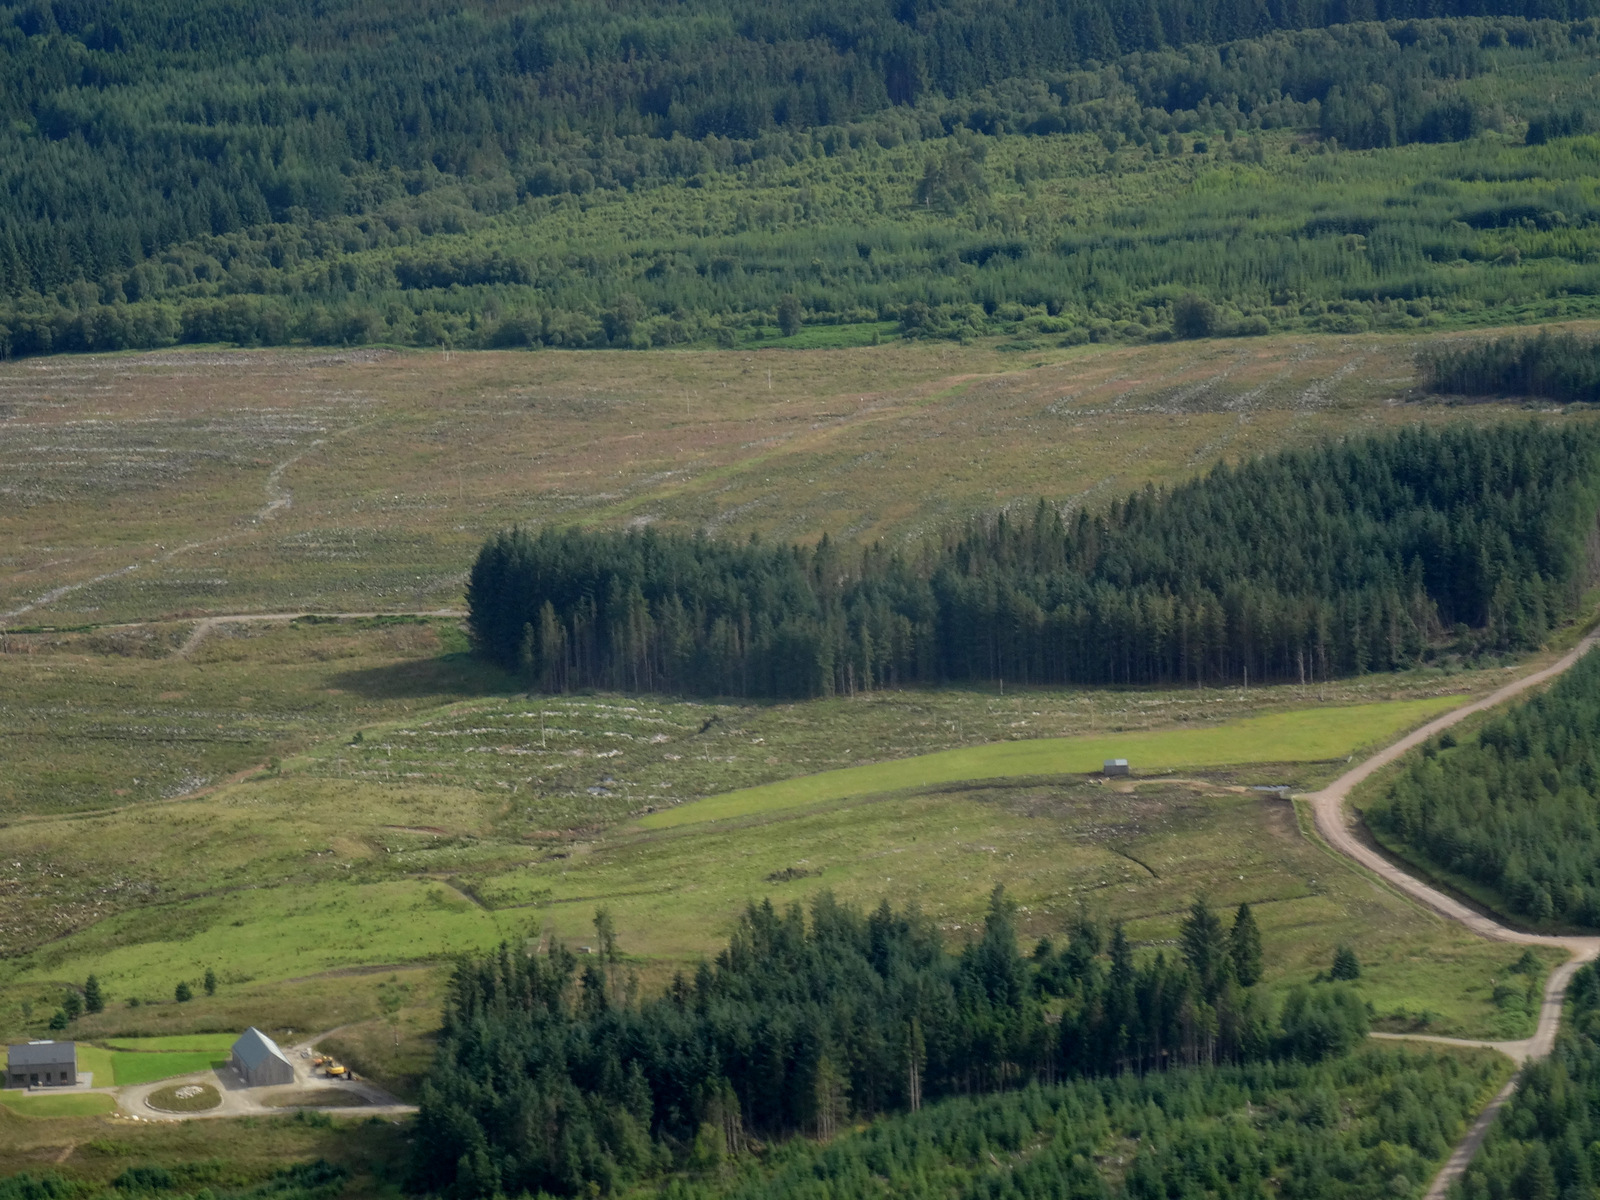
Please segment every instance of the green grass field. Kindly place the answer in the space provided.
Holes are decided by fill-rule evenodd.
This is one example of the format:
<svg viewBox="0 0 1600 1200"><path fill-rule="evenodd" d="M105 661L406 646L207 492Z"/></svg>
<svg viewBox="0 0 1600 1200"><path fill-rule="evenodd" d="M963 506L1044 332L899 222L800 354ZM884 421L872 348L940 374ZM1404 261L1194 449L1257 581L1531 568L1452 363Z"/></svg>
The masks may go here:
<svg viewBox="0 0 1600 1200"><path fill-rule="evenodd" d="M82 1117L100 1115L115 1111L116 1103L113 1097L100 1094L29 1095L10 1091L0 1092L0 1105L23 1117L38 1118Z"/></svg>
<svg viewBox="0 0 1600 1200"><path fill-rule="evenodd" d="M167 1051L163 1052L119 1052L112 1055L113 1082L117 1086L123 1086L148 1083L171 1077L209 1070L226 1065L227 1059L218 1055L215 1051Z"/></svg>
<svg viewBox="0 0 1600 1200"><path fill-rule="evenodd" d="M1082 774L1113 753L1133 757L1141 770L1267 762L1250 783L1321 778L1345 756L1491 686L1499 672L1425 672L1324 686L1218 691L1029 692L1016 697L953 691L885 693L802 705L730 705L585 697L469 701L372 731L357 747L337 741L269 778L245 781L196 800L126 809L100 816L32 821L6 830L14 853L51 868L51 906L70 912L75 899L98 918L25 954L16 964L17 985L36 989L36 1014L48 1013L50 981L97 975L124 1023L129 999L142 999L141 1013L176 1018L185 1008L165 1003L176 983L216 970L228 988L371 964L428 962L520 934L549 898L576 895L549 879L569 870L655 798L713 793L712 798L645 816L647 830L964 779ZM120 869L183 896L173 902L130 897L117 912L91 902L107 874ZM716 932L674 936L666 952L675 958L713 946ZM736 786L866 759L871 764L810 774L748 792ZM611 817L600 829L579 824L583 806ZM1035 738L1026 735L1108 728L1121 732ZM1335 707L1281 711L1287 705L1314 703L1320 691ZM224 1028L267 1020L244 1010ZM612 778L598 798L584 785Z"/></svg>
<svg viewBox="0 0 1600 1200"><path fill-rule="evenodd" d="M114 1053L102 1046L79 1040L76 1046L77 1065L80 1073L87 1072L91 1073L93 1086L98 1087L112 1086L114 1082Z"/></svg>
<svg viewBox="0 0 1600 1200"><path fill-rule="evenodd" d="M34 979L71 978L96 970L116 990L153 990L157 981L193 976L209 964L221 964L231 978L274 980L373 963L405 963L436 960L457 952L495 944L519 925L521 920L486 910L447 882L400 880L380 883L329 883L306 887L244 890L210 902L182 906L186 933L179 938L152 937L140 929L143 914L135 912L100 923L52 948L48 966L33 973ZM118 1083L141 1081L123 1077L124 1065L147 1061L193 1062L181 1070L203 1070L217 1051L159 1053L123 1052L115 1056ZM176 1068L144 1079L180 1073Z"/></svg>
<svg viewBox="0 0 1600 1200"><path fill-rule="evenodd" d="M346 995L324 975L380 964L433 964L461 951L552 932L582 943L595 905L617 910L647 978L714 950L746 900L802 896L828 885L864 904L916 894L940 908L954 938L963 936L996 878L1033 889L1029 933L1057 932L1080 896L1114 891L1113 877L1085 883L1107 860L1057 852L1047 871L1029 842L1026 873L987 852L968 862L959 885L935 852L941 840L993 845L1014 833L1003 805L928 818L915 855L872 817L886 803L957 804L913 795L979 778L1073 788L1107 756L1131 757L1137 769L1239 784L1317 784L1352 754L1490 688L1504 676L1498 668L1223 691L888 692L801 704L743 705L599 696L474 698L366 726L363 739L329 738L271 773L189 800L15 823L3 830L10 852L50 873L38 905L90 919L16 959L12 985L0 991L0 1019L22 1031L45 1019L57 982L97 974L112 1006L84 1030L115 1038L117 1081L202 1069L235 1035L163 1043L123 1040L257 1024L276 1030L375 1022L358 1040L367 1072L409 1089L426 1058L425 993L404 997L407 1047L387 1046L381 992L360 984ZM1434 1013L1433 1025L1484 1032L1517 1020L1468 997L1438 1002L1430 987L1391 985L1385 1012ZM323 646L349 646L352 631L338 624L274 629L222 648L250 652L217 664L291 660ZM1280 978L1309 977L1323 948L1350 938L1366 958L1391 957L1382 938L1332 917L1318 917L1304 957L1279 963ZM1478 984L1497 964L1468 946L1401 959L1422 979L1435 958L1464 961L1443 970ZM172 1004L175 981L197 981L210 968L224 981L218 999ZM117 871L148 882L156 892L104 904L102 880ZM858 842L862 852L822 869L830 847ZM140 1045L193 1055L157 1067ZM896 856L897 868L880 872L875 857ZM1162 912L1188 902L1174 889Z"/></svg>
<svg viewBox="0 0 1600 1200"><path fill-rule="evenodd" d="M903 788L924 788L953 782L1097 772L1108 758L1128 758L1140 773L1233 765L1313 762L1345 758L1365 748L1380 746L1402 732L1460 703L1449 696L1419 700L1269 714L1209 728L1024 740L968 747L909 759L823 773L762 787L732 792L642 817L639 825L653 829L766 814L790 808Z"/></svg>

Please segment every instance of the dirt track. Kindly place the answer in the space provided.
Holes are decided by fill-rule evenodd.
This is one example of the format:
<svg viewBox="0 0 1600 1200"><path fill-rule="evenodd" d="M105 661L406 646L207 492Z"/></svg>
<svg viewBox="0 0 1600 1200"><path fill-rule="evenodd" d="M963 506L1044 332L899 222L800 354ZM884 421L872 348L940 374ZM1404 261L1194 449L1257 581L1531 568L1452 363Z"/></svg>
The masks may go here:
<svg viewBox="0 0 1600 1200"><path fill-rule="evenodd" d="M1530 934L1509 927L1426 884L1375 851L1356 836L1345 803L1354 786L1436 734L1475 713L1491 708L1563 673L1600 640L1600 632L1585 637L1574 650L1552 665L1507 684L1487 697L1435 719L1356 766L1322 790L1302 797L1312 805L1317 829L1331 847L1444 918L1458 922L1484 938L1512 943L1558 946L1571 951L1573 958L1549 974L1536 1030L1531 1038L1513 1042L1487 1042L1427 1037L1420 1040L1459 1045L1489 1046L1501 1050L1520 1064L1550 1054L1559 1025L1566 988L1579 967L1600 955L1600 937L1566 937ZM1450 1184L1465 1171L1499 1109L1516 1089L1513 1079L1480 1115L1426 1192L1426 1200L1442 1200Z"/></svg>

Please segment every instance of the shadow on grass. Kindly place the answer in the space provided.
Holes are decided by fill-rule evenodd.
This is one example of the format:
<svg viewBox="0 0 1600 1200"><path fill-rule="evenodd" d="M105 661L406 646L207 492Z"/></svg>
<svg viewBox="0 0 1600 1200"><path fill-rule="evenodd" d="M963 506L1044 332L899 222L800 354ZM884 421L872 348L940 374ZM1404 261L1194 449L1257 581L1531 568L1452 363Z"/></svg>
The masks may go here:
<svg viewBox="0 0 1600 1200"><path fill-rule="evenodd" d="M428 699L448 700L512 694L526 690L525 685L514 676L492 665L484 663L463 652L342 672L330 677L329 685L369 699Z"/></svg>

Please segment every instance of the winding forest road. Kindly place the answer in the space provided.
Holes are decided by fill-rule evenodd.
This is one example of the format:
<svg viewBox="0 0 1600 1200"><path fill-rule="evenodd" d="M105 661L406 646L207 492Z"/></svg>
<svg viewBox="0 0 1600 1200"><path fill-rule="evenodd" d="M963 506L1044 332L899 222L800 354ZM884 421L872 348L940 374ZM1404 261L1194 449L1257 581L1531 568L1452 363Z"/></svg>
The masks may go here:
<svg viewBox="0 0 1600 1200"><path fill-rule="evenodd" d="M1443 730L1476 713L1495 706L1566 671L1600 640L1600 631L1584 637L1572 651L1552 665L1511 682L1486 697L1452 711L1419 728L1356 766L1320 791L1301 797L1311 804L1317 829L1329 846L1382 879L1387 884L1445 918L1457 922L1482 937L1507 943L1558 946L1569 951L1572 957L1548 976L1535 1033L1531 1038L1514 1042L1491 1042L1403 1035L1378 1035L1459 1045L1487 1046L1503 1051L1520 1064L1550 1054L1561 1018L1564 995L1571 978L1583 964L1600 957L1600 937L1570 937L1529 934L1506 926L1407 873L1359 839L1345 804L1351 791L1368 777ZM1426 1192L1426 1200L1440 1200L1474 1157L1497 1113L1516 1089L1515 1078L1485 1107Z"/></svg>

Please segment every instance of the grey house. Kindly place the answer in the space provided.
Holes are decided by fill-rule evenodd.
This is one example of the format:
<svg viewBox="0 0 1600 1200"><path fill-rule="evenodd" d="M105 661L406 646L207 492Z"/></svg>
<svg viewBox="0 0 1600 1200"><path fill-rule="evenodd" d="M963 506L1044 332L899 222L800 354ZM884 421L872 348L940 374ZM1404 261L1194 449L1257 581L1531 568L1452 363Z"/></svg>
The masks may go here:
<svg viewBox="0 0 1600 1200"><path fill-rule="evenodd" d="M76 1050L74 1042L37 1041L8 1047L6 1085L15 1088L44 1085L57 1086L75 1085L77 1081Z"/></svg>
<svg viewBox="0 0 1600 1200"><path fill-rule="evenodd" d="M292 1083L295 1077L292 1064L273 1040L252 1026L233 1045L230 1058L231 1065L247 1086L254 1087Z"/></svg>

